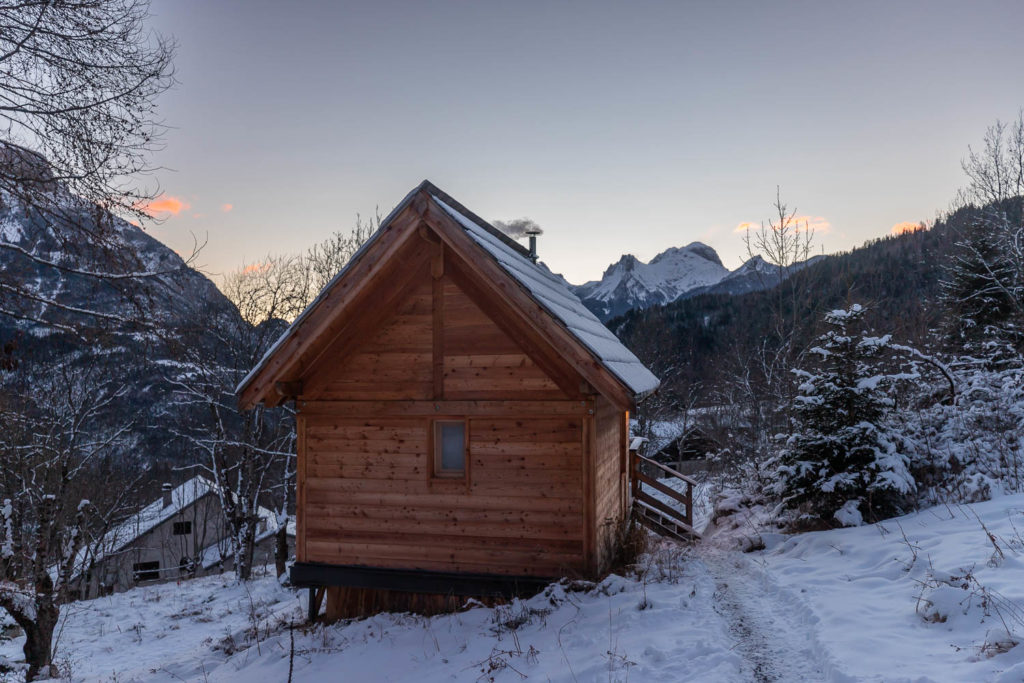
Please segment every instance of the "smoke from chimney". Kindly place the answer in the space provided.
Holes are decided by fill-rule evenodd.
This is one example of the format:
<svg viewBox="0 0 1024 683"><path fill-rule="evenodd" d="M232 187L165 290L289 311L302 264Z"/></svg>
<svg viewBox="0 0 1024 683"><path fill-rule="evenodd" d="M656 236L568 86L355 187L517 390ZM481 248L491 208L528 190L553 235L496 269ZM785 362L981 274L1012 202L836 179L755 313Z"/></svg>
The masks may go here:
<svg viewBox="0 0 1024 683"><path fill-rule="evenodd" d="M537 237L544 232L535 221L527 218L521 218L509 221L494 221L493 225L510 237L514 239L519 239L523 237L529 237L529 256L532 261L536 263L538 258L536 245Z"/></svg>
<svg viewBox="0 0 1024 683"><path fill-rule="evenodd" d="M513 239L518 239L530 234L539 235L543 232L539 225L534 221L528 218L513 219L515 220L503 221L497 220L492 222L495 227Z"/></svg>

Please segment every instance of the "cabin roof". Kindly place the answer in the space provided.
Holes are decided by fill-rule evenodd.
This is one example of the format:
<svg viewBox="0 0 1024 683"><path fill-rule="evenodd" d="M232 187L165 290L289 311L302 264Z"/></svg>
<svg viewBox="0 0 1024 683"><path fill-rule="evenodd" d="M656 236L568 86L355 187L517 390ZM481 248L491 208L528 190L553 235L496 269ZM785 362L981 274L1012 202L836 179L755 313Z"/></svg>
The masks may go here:
<svg viewBox="0 0 1024 683"><path fill-rule="evenodd" d="M533 263L529 256L509 247L505 240L497 239L494 235L497 230L485 223L481 224L469 218L437 196L432 195L441 208L458 221L471 237L498 261L499 265L526 289L535 301L572 333L574 337L591 351L598 360L637 396L644 396L658 388L660 381L642 363L581 301L569 288L564 279L555 275L542 263Z"/></svg>
<svg viewBox="0 0 1024 683"><path fill-rule="evenodd" d="M577 297L563 278L554 274L542 263L533 263L527 249L482 219L425 179L405 197L381 223L380 228L365 242L348 263L325 287L271 347L259 362L238 385L235 394L240 394L263 369L277 352L319 305L333 287L372 246L392 220L399 215L418 194L425 193L450 217L510 276L523 288L532 299L557 321L606 369L638 400L648 395L658 388L660 381Z"/></svg>

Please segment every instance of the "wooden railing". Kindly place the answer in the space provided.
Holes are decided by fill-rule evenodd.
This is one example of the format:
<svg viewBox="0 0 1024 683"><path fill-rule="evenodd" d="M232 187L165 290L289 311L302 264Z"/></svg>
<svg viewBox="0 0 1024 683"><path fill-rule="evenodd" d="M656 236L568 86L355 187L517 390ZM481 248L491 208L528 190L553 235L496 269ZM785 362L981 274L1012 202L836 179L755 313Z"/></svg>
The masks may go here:
<svg viewBox="0 0 1024 683"><path fill-rule="evenodd" d="M656 510L692 532L693 521L692 517L693 491L696 481L681 473L633 451L630 455L631 463L631 488L633 500ZM644 473L642 469L644 465L657 469L676 479L685 482L685 492L681 492ZM682 511L643 490L644 484L682 505Z"/></svg>

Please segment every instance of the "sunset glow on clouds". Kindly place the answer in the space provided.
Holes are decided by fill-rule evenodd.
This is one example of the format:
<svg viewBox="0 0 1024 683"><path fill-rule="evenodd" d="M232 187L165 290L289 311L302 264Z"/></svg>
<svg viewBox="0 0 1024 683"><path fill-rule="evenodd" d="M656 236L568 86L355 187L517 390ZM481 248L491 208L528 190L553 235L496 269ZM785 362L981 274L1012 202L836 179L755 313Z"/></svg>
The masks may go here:
<svg viewBox="0 0 1024 683"><path fill-rule="evenodd" d="M927 229L927 226L916 222L901 222L892 226L890 233L893 235L898 235L915 232L919 230L923 230Z"/></svg>
<svg viewBox="0 0 1024 683"><path fill-rule="evenodd" d="M242 268L242 273L245 274L260 272L264 272L270 268L270 263L264 263L259 262L247 265Z"/></svg>
<svg viewBox="0 0 1024 683"><path fill-rule="evenodd" d="M221 207L222 212L227 213L233 210L234 206L230 203L224 203Z"/></svg>
<svg viewBox="0 0 1024 683"><path fill-rule="evenodd" d="M792 223L798 232L802 232L808 229L816 233L828 233L831 228L830 222L822 216L801 215L793 216ZM739 233L743 233L749 230L756 231L760 229L762 224L757 222L740 222L733 231ZM767 229L767 222L765 226Z"/></svg>
<svg viewBox="0 0 1024 683"><path fill-rule="evenodd" d="M152 217L174 215L178 215L182 211L191 208L190 204L177 197L169 196L162 194L152 200L140 203L137 207L142 211Z"/></svg>

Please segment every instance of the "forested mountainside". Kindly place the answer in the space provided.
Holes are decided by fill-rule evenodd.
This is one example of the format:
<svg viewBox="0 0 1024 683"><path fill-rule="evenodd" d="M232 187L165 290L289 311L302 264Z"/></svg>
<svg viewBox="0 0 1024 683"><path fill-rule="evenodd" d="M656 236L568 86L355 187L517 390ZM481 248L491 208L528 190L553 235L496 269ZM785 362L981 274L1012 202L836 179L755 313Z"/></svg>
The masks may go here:
<svg viewBox="0 0 1024 683"><path fill-rule="evenodd" d="M189 363L197 356L215 358L226 351L212 330L242 323L236 309L209 279L187 265L179 255L134 225L72 195L58 183L47 179L45 202L36 194L30 202L10 193L0 194L0 212L2 289L0 293L0 342L24 373L14 373L13 382L32 368L72 365L96 378L108 379L118 395L108 408L122 425L129 419L138 438L130 453L147 461L180 459L182 447L174 439L174 427L187 418L184 407L172 397L173 383L190 372ZM37 159L40 175L46 177L45 161Z"/></svg>
<svg viewBox="0 0 1024 683"><path fill-rule="evenodd" d="M795 346L804 348L820 331L823 312L858 303L868 308L867 323L880 332L894 334L894 338L923 344L929 331L935 330L940 320L940 279L959 225L967 223L966 211L960 211L928 230L881 238L852 251L812 259L806 267L792 276L793 296L783 296L778 284L769 289L738 294L707 292L666 304L630 311L608 323L630 348L664 380L662 391L686 401L713 402L716 388L735 377L747 358L755 354L780 308L800 322Z"/></svg>

